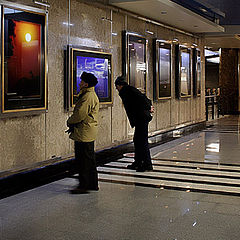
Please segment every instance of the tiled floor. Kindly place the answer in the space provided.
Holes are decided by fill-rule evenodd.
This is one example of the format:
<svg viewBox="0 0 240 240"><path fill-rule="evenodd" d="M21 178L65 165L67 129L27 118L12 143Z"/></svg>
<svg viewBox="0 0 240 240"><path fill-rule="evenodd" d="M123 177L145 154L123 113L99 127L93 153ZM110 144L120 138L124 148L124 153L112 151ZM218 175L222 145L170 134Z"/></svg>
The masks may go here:
<svg viewBox="0 0 240 240"><path fill-rule="evenodd" d="M238 117L220 119L219 122L203 131L183 137L151 149L154 171L141 173L125 168L134 159L130 156L126 157L98 168L100 183L100 191L84 195L70 195L68 191L76 184L76 179L68 178L19 194L0 200L0 240L41 240L89 240L146 240L175 240L240 240L240 234L239 228L240 222L240 158Z"/></svg>

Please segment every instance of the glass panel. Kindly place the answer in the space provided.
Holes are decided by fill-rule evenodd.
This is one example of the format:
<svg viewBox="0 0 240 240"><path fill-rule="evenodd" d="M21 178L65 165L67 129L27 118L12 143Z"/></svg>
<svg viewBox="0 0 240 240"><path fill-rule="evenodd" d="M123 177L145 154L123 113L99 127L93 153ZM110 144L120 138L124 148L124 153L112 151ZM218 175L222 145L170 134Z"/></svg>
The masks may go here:
<svg viewBox="0 0 240 240"><path fill-rule="evenodd" d="M191 95L191 90L190 73L190 50L181 48L181 71L180 69L181 76L181 96L187 96Z"/></svg>
<svg viewBox="0 0 240 240"><path fill-rule="evenodd" d="M130 35L129 38L128 46L129 52L129 83L130 85L135 87L141 91L142 93L146 93L146 40L143 38L135 36Z"/></svg>
<svg viewBox="0 0 240 240"><path fill-rule="evenodd" d="M159 52L159 69L159 98L164 97L170 97L171 95L171 46L170 44L160 43Z"/></svg>
<svg viewBox="0 0 240 240"><path fill-rule="evenodd" d="M200 51L197 51L197 94L200 95L201 93L201 58Z"/></svg>
<svg viewBox="0 0 240 240"><path fill-rule="evenodd" d="M94 74L94 76L98 78L98 83L95 87L96 94L98 95L100 102L111 102L111 65L111 54L102 53L98 52L90 51L82 51L74 48L73 53L73 67L74 65L73 74L73 104L75 104L77 100L78 95L80 91L79 85L81 80L81 76L84 71L90 73Z"/></svg>
<svg viewBox="0 0 240 240"><path fill-rule="evenodd" d="M44 107L45 103L44 97L45 95L45 80L44 47L44 32L45 16L30 13L18 10L8 8L4 8L4 98L5 102L4 106L6 110L17 109Z"/></svg>

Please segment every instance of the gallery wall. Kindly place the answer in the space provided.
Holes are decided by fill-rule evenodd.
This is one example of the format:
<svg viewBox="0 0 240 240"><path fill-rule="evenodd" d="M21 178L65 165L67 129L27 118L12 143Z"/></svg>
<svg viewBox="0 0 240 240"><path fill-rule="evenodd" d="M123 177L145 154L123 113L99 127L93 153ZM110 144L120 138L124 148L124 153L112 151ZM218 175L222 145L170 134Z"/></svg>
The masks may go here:
<svg viewBox="0 0 240 240"><path fill-rule="evenodd" d="M116 77L122 74L122 30L138 33L147 37L148 42L147 57L148 68L147 79L147 96L153 100L153 54L152 43L155 38L166 40L178 39L178 43L191 46L193 43L197 44L203 57L203 44L202 39L197 37L144 21L120 11L104 6L84 3L84 1L70 0L48 0L50 6L48 16L48 54L47 58L48 66L48 92L48 109L45 113L23 114L0 118L0 171L16 168L22 168L31 164L41 162L56 157L73 156L73 143L65 132L66 128L66 122L72 111L66 111L64 104L64 92L65 70L64 51L69 44L80 47L100 49L112 54L113 68L113 82ZM180 126L201 122L205 120L204 85L204 58L202 58L202 71L201 96L184 98L179 99L175 98L175 73L174 69L175 59L172 57L172 72L171 83L172 99L154 101L155 113L153 119L150 124L149 131L152 135L164 131ZM113 98L111 104L101 104L99 118L99 130L96 145L96 151L128 142L132 139L132 130L129 125L121 100L113 84ZM17 0L16 3L29 6L40 7L29 0ZM172 55L176 54L173 47ZM146 33L151 31L153 34Z"/></svg>

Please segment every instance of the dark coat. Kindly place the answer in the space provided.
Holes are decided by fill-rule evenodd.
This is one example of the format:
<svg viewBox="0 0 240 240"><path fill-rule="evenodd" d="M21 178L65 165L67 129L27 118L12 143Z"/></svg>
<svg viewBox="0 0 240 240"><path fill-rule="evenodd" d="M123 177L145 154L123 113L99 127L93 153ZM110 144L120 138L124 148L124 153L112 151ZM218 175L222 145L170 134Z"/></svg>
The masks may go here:
<svg viewBox="0 0 240 240"><path fill-rule="evenodd" d="M150 111L152 104L151 100L149 99L137 89L134 87L127 85L122 87L122 88L119 92L119 96L120 96L123 102L130 124L132 127L136 126L136 123L143 121L151 121L152 117L150 113Z"/></svg>

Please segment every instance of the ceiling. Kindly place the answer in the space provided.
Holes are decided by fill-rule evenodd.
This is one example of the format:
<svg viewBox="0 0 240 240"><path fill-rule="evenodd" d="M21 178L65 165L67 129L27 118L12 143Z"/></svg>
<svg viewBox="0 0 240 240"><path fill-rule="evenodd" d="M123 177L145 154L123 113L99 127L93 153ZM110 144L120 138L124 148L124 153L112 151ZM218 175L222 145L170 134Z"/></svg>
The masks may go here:
<svg viewBox="0 0 240 240"><path fill-rule="evenodd" d="M225 32L221 33L209 33L205 34L205 45L213 49L224 48L240 48L240 26L238 25L225 25L224 28L225 28Z"/></svg>
<svg viewBox="0 0 240 240"><path fill-rule="evenodd" d="M206 39L205 45L211 47L215 49L220 48L240 48L240 25L236 26L225 25L221 26L193 12L170 0L110 0L109 3L117 7L136 14L176 28L183 30L187 32L198 34L203 34ZM202 0L198 2L215 4L215 8L221 7L220 10L222 11L226 11L227 18L221 24L231 24L231 19L237 19L233 15L232 17L233 11L229 9L239 8L239 11L234 10L235 12L240 12L240 0L238 5L233 5L232 1L236 0ZM230 2L227 6L226 2ZM236 21L233 23L236 24ZM222 2L222 4L218 3Z"/></svg>
<svg viewBox="0 0 240 240"><path fill-rule="evenodd" d="M173 2L169 0L111 0L110 4L131 12L144 16L156 21L167 24L167 25L172 26L179 29L193 33L214 32L223 32L224 28L219 25L214 23L183 7L178 4Z"/></svg>

